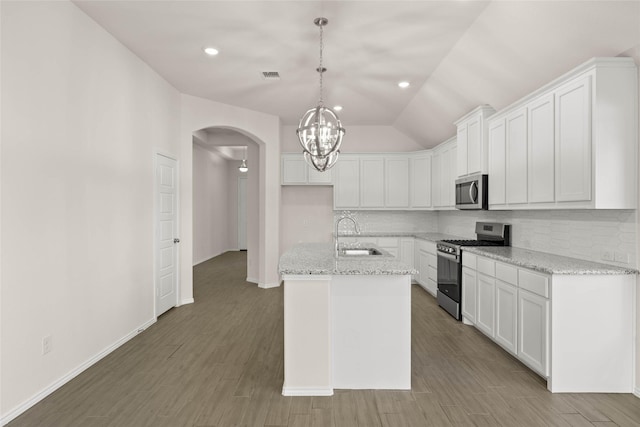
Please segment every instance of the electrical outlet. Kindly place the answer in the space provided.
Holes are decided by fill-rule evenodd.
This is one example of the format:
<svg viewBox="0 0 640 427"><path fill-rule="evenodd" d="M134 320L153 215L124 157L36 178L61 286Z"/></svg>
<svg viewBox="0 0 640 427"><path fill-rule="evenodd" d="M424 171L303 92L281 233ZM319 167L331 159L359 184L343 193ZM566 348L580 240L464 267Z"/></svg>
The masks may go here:
<svg viewBox="0 0 640 427"><path fill-rule="evenodd" d="M615 252L614 257L615 255L615 261L621 263L629 263L629 255L626 253L619 252Z"/></svg>
<svg viewBox="0 0 640 427"><path fill-rule="evenodd" d="M44 355L48 353L52 350L52 339L51 335L49 335L42 338L42 354Z"/></svg>
<svg viewBox="0 0 640 427"><path fill-rule="evenodd" d="M602 259L608 261L613 261L614 259L614 255L612 251L607 249L604 249L602 253Z"/></svg>

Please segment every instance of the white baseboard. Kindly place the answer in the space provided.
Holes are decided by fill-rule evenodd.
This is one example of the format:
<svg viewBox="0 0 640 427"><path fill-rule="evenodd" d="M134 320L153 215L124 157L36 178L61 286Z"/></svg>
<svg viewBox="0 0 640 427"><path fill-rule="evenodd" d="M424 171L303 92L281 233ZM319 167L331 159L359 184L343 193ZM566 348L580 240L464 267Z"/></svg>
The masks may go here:
<svg viewBox="0 0 640 427"><path fill-rule="evenodd" d="M61 387L105 357L147 328L156 322L155 318L148 321L101 351L86 361L46 387L35 395L7 413L0 416L0 425L4 426L30 408Z"/></svg>
<svg viewBox="0 0 640 427"><path fill-rule="evenodd" d="M277 283L259 283L258 286L263 289L268 289L278 287L280 286L280 282L275 282Z"/></svg>
<svg viewBox="0 0 640 427"><path fill-rule="evenodd" d="M179 306L185 305L188 304L192 304L194 303L194 299L193 297L191 298L186 298L181 300Z"/></svg>
<svg viewBox="0 0 640 427"><path fill-rule="evenodd" d="M282 392L282 396L333 396L334 392L333 388L298 388L284 387L283 385Z"/></svg>
<svg viewBox="0 0 640 427"><path fill-rule="evenodd" d="M246 280L247 282L257 284L259 283L259 280L255 278L249 277L247 277Z"/></svg>

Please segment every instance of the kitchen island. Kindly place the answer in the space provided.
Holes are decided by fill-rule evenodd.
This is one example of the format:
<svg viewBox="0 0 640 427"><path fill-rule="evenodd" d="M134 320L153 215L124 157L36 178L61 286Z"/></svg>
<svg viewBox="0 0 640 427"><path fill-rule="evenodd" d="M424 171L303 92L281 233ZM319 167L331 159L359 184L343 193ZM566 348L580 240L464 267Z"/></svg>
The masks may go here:
<svg viewBox="0 0 640 427"><path fill-rule="evenodd" d="M411 388L411 275L417 272L385 251L378 248L382 255L362 255L336 256L331 244L308 243L297 245L282 255L278 269L284 280L284 381L282 394L293 396L321 396L332 395L334 389L400 389L407 390Z"/></svg>

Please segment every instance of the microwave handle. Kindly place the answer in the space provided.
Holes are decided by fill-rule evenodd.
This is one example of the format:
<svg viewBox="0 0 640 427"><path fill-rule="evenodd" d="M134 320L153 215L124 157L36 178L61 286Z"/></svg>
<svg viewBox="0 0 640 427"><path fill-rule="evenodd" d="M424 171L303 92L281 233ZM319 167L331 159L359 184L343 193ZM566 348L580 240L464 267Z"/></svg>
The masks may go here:
<svg viewBox="0 0 640 427"><path fill-rule="evenodd" d="M470 186L469 187L469 197L473 205L477 203L477 198L478 194L477 189L477 183L476 181L472 181ZM475 196L474 193L474 187L476 187Z"/></svg>

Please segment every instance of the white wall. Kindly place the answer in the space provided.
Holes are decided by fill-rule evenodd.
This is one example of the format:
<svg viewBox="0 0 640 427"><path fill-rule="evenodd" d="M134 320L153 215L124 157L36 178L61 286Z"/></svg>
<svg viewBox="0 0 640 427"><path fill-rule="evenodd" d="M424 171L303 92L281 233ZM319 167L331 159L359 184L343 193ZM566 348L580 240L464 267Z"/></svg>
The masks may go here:
<svg viewBox="0 0 640 427"><path fill-rule="evenodd" d="M254 249L248 246L248 251L259 254L257 270L257 276L250 279L257 279L259 286L266 287L279 286L280 280L277 270L279 251L273 248L279 248L280 228L280 181L279 176L280 154L280 137L281 125L278 117L182 94L180 153L183 164L191 165L193 154L193 133L199 130L217 127L232 129L244 134L257 143L259 150L257 171L259 178L255 184L258 188L249 183L249 194L258 193L258 248ZM180 282L182 302L193 301L193 274L191 269L193 262L192 238L193 234L192 208L193 198L193 180L191 168L183 167L181 171L180 204L181 220L181 235L185 244L182 249ZM252 234L254 225L249 221L247 233ZM256 268L252 264L248 268Z"/></svg>
<svg viewBox="0 0 640 427"><path fill-rule="evenodd" d="M96 358L154 321L153 250L154 149L158 148L176 157L180 135L180 97L177 91L70 2L1 2L2 60L2 171L2 245L1 273L2 281L1 340L2 350L0 412L5 423L71 377ZM42 356L42 337L52 336L52 352Z"/></svg>
<svg viewBox="0 0 640 427"><path fill-rule="evenodd" d="M230 162L218 154L208 150L194 143L193 150L193 224L194 229L193 244L193 264L198 264L233 248L231 224L231 219L228 200L232 191L232 182L229 177Z"/></svg>

